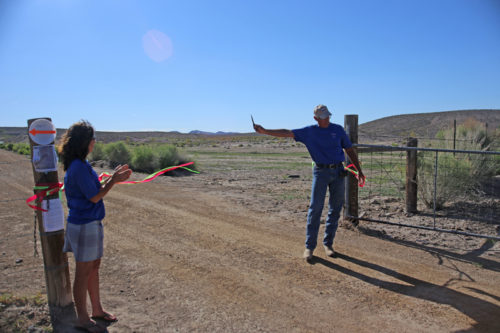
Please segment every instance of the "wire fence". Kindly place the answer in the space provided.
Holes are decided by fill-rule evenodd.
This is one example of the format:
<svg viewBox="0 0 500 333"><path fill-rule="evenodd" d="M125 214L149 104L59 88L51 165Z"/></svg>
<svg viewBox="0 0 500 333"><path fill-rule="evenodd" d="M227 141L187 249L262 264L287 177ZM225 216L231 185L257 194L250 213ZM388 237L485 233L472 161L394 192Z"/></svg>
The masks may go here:
<svg viewBox="0 0 500 333"><path fill-rule="evenodd" d="M367 180L365 187L359 190L359 220L446 232L500 240L500 151L457 150L433 148L356 144ZM408 181L416 183L415 190L416 208L414 212L408 212ZM408 178L409 154L416 151L416 176L414 180Z"/></svg>
<svg viewBox="0 0 500 333"><path fill-rule="evenodd" d="M358 133L360 141L369 142L373 142L383 144L390 142L390 144L399 146L406 144L410 138L417 139L421 147L429 147L427 148L437 147L441 148L445 147L451 149L463 149L463 147L477 146L477 137L465 137L451 138L447 136L443 137L417 136L407 136L387 135L379 134L373 135L370 133L364 133L361 129ZM500 141L496 133L496 140L494 135L488 135L483 132L484 136L483 139L488 139L488 149L491 151L500 151Z"/></svg>

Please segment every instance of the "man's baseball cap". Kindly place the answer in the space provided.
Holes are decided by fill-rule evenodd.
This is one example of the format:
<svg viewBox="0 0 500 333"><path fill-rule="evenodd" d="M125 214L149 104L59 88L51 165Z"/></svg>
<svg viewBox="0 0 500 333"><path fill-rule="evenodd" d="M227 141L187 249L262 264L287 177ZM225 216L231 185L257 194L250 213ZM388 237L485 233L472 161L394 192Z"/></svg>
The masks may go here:
<svg viewBox="0 0 500 333"><path fill-rule="evenodd" d="M329 111L327 107L325 105L319 104L321 105L317 105L314 110L314 116L321 119L325 119L331 116L332 115Z"/></svg>

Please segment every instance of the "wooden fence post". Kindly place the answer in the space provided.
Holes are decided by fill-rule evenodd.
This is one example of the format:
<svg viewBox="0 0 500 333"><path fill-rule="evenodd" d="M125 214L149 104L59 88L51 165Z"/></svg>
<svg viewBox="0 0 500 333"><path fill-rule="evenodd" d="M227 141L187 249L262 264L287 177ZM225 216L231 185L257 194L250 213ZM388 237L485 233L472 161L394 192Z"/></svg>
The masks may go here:
<svg viewBox="0 0 500 333"><path fill-rule="evenodd" d="M456 119L454 119L453 128L453 150L456 150L456 130L457 128L456 123ZM455 152L453 154L455 157Z"/></svg>
<svg viewBox="0 0 500 333"><path fill-rule="evenodd" d="M56 332L63 326L76 317L72 301L71 286L67 255L62 250L64 243L64 225L61 221L64 221L64 214L57 190L56 192L43 198L43 204L39 201L36 207L49 209L46 215L40 210L36 210L43 257L48 302L52 325ZM31 157L35 186L48 186L45 184L58 184L57 163L54 142L56 135L56 131L49 118L37 118L28 120L28 133L31 151ZM44 189L34 189L35 194Z"/></svg>
<svg viewBox="0 0 500 333"><path fill-rule="evenodd" d="M344 215L344 219L349 219L349 217L358 217L358 183L356 178L349 175L345 179L345 200ZM358 143L358 115L345 115L344 124L345 130L351 141L351 143L356 144ZM347 155L347 164L352 163ZM353 147L356 152L357 148Z"/></svg>
<svg viewBox="0 0 500 333"><path fill-rule="evenodd" d="M407 150L406 167L406 213L416 213L417 211L417 150ZM418 140L415 138L408 138L407 145L409 147L418 147Z"/></svg>

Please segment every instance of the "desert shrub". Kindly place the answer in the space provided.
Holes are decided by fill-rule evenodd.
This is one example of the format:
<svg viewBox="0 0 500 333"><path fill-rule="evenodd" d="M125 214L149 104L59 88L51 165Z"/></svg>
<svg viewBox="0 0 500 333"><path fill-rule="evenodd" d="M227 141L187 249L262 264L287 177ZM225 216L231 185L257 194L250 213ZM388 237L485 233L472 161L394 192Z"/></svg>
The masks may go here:
<svg viewBox="0 0 500 333"><path fill-rule="evenodd" d="M131 168L136 171L150 173L154 172L158 167L158 158L155 153L153 149L149 146L141 145L143 146L138 146L134 148L131 161Z"/></svg>
<svg viewBox="0 0 500 333"><path fill-rule="evenodd" d="M107 160L112 167L115 167L119 164L128 164L135 171L149 173L168 167L189 162L187 158L181 155L175 146L169 144L133 145L128 145L123 142L117 142L106 144L96 143L93 151L89 157L90 161L101 160ZM195 169L194 165L192 168Z"/></svg>
<svg viewBox="0 0 500 333"><path fill-rule="evenodd" d="M498 157L484 154L448 153L438 153L437 174L435 179L435 152L418 152L418 188L420 197L428 207L433 207L435 193L436 199L436 208L441 209L445 203L455 198L468 197L476 193L481 184L497 173L498 167ZM457 134L456 149L470 151L488 151L493 140L486 133L481 124L473 121L467 121L462 125L457 126ZM453 149L453 128L439 132L436 136L441 142L440 147L434 148ZM434 194L434 182L436 178L436 189Z"/></svg>
<svg viewBox="0 0 500 333"><path fill-rule="evenodd" d="M180 159L179 153L176 146L165 144L157 147L157 151L159 164L159 168L162 169L170 166L174 166L180 163L181 157Z"/></svg>
<svg viewBox="0 0 500 333"><path fill-rule="evenodd" d="M26 155L30 155L31 152L30 145L27 143L22 142L20 143L13 144L12 149L12 151L16 152L19 154Z"/></svg>
<svg viewBox="0 0 500 333"><path fill-rule="evenodd" d="M165 145L158 146L156 150L158 155L159 169L163 169L168 167L186 163L192 161L178 151L177 147L167 144L163 144ZM177 169L174 173L167 173L167 175L171 175L180 174L187 171L181 169ZM196 163L188 167L193 170L197 169Z"/></svg>
<svg viewBox="0 0 500 333"><path fill-rule="evenodd" d="M119 142L110 143L106 145L105 150L106 155L107 159L110 163L113 168L120 164L131 164L131 155L130 151L127 146L123 142L119 141Z"/></svg>
<svg viewBox="0 0 500 333"><path fill-rule="evenodd" d="M0 149L3 149L15 152L22 155L30 155L31 153L31 149L29 144L27 143L22 142L20 143L4 143L0 144Z"/></svg>
<svg viewBox="0 0 500 333"><path fill-rule="evenodd" d="M103 143L97 142L96 142L94 146L94 148L92 152L89 156L89 160L91 161L95 161L102 160L106 159L105 146Z"/></svg>
<svg viewBox="0 0 500 333"><path fill-rule="evenodd" d="M133 170L149 173L180 164L188 162L187 158L181 155L175 146L168 144L162 144L160 145L142 145L134 148L132 155L131 166Z"/></svg>

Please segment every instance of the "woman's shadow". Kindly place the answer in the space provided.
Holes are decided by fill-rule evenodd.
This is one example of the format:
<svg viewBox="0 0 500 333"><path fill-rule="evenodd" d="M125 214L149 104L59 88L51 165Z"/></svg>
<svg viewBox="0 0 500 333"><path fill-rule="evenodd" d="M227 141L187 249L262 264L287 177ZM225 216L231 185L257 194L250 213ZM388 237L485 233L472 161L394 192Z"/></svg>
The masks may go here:
<svg viewBox="0 0 500 333"><path fill-rule="evenodd" d="M374 270L405 282L405 284L390 282L368 276L319 257L314 257L310 264L320 264L363 281L390 291L413 297L430 301L440 304L446 304L451 306L458 310L477 322L470 330L458 331L461 332L470 332L474 331L489 332L500 332L500 307L492 303L452 289L417 279L407 275L399 273L391 269L346 255L336 252L336 258L340 259ZM488 296L496 300L500 300L500 297L472 288L468 289Z"/></svg>

